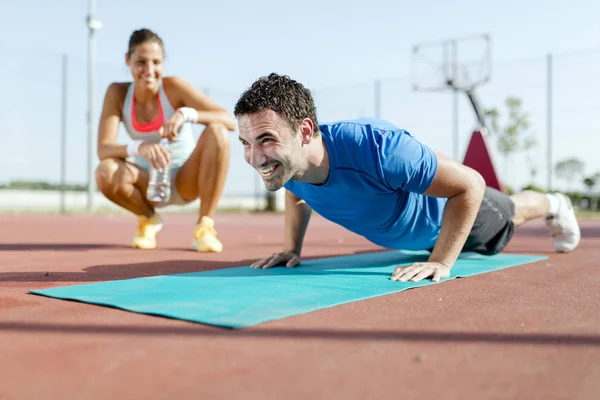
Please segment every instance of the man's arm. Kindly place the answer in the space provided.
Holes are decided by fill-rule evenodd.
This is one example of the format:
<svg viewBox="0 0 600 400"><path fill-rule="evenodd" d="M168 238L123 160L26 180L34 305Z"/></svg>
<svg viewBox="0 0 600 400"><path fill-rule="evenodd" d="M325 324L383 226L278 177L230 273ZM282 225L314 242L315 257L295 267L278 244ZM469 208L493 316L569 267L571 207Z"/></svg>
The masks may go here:
<svg viewBox="0 0 600 400"><path fill-rule="evenodd" d="M430 260L450 266L456 261L465 243L480 206L485 188L485 182L478 172L455 161L423 144L406 132L381 133L378 149L384 179L392 189L418 193L431 197L448 198L443 217L441 231Z"/></svg>
<svg viewBox="0 0 600 400"><path fill-rule="evenodd" d="M450 267L456 262L471 230L482 201L486 185L482 176L475 170L456 162L445 156L436 152L438 163L437 172L431 185L424 194L433 197L448 197L444 212L440 234L428 261L441 263Z"/></svg>
<svg viewBox="0 0 600 400"><path fill-rule="evenodd" d="M289 268L299 265L301 261L300 256L304 238L311 214L311 208L302 200L286 189L285 208L285 243L283 251L261 260L259 260L250 266L253 268L265 269L284 265Z"/></svg>
<svg viewBox="0 0 600 400"><path fill-rule="evenodd" d="M311 208L307 205L305 201L300 199L291 192L286 189L285 208L285 244L284 251L291 251L300 257L304 238L311 214Z"/></svg>
<svg viewBox="0 0 600 400"><path fill-rule="evenodd" d="M454 161L443 155L436 153L438 164L434 179L424 195L434 197L443 197L448 198L444 211L440 233L428 262L414 264L407 267L397 267L392 276L392 280L407 281L419 281L430 276L436 281L449 276L449 271L459 256L471 230L482 201L486 185L482 176L474 170Z"/></svg>

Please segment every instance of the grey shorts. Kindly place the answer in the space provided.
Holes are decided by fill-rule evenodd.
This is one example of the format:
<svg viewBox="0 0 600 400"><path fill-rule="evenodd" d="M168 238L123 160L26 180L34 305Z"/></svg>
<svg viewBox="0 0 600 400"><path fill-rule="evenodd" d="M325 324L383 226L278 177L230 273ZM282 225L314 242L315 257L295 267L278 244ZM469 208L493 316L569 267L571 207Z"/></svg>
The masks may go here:
<svg viewBox="0 0 600 400"><path fill-rule="evenodd" d="M504 249L511 239L514 233L515 227L512 219L515 214L515 206L511 198L504 193L487 186L481 206L466 242L463 251L468 251L475 252L486 255L491 255L499 253Z"/></svg>

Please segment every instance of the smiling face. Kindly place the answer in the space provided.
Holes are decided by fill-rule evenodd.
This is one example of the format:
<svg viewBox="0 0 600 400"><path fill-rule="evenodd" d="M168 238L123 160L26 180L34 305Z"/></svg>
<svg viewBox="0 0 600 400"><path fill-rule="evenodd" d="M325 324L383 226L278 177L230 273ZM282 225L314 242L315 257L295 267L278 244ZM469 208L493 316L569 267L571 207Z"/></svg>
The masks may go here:
<svg viewBox="0 0 600 400"><path fill-rule="evenodd" d="M130 67L131 73L136 85L152 91L158 90L159 83L163 75L164 55L162 45L156 41L149 40L135 46L131 52L127 54L126 59L127 65Z"/></svg>
<svg viewBox="0 0 600 400"><path fill-rule="evenodd" d="M290 125L273 110L266 110L259 113L241 115L238 121L240 141L244 147L244 157L247 163L257 170L262 178L266 188L270 191L280 190L289 180L301 179L308 167L307 157L304 146L310 138L313 127L309 118L302 121L297 129L293 129Z"/></svg>

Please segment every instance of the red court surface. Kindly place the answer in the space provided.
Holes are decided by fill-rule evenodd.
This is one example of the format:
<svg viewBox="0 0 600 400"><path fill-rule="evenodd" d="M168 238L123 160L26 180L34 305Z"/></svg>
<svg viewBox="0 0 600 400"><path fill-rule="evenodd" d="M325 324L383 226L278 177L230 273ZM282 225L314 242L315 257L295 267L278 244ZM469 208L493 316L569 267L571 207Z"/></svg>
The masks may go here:
<svg viewBox="0 0 600 400"><path fill-rule="evenodd" d="M226 251L219 255L200 254L189 250L194 216L167 214L158 249L149 252L127 248L136 226L133 216L0 216L0 399L449 399L600 399L600 221L582 221L583 240L577 252L560 255L552 252L550 240L542 224L533 222L521 228L506 252L550 255L548 260L348 304L240 330L230 330L27 294L29 289L247 265L258 258L279 250L282 245L283 215L220 215L216 223ZM316 216L309 227L303 256L329 256L376 250L376 246Z"/></svg>

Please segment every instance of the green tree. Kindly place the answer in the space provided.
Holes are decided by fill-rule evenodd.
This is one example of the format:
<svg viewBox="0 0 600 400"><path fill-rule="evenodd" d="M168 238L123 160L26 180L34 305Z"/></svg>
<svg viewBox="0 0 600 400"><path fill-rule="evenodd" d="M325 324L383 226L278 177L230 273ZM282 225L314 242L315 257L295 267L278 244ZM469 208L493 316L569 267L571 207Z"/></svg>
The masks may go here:
<svg viewBox="0 0 600 400"><path fill-rule="evenodd" d="M583 179L583 184L587 187L588 191L590 193L597 184L600 179L600 172L598 172L593 175L587 177Z"/></svg>
<svg viewBox="0 0 600 400"><path fill-rule="evenodd" d="M566 181L570 191L572 189L572 185L575 181L575 179L583 174L585 167L584 162L580 160L575 157L571 157L560 161L555 164L555 172L558 178Z"/></svg>
<svg viewBox="0 0 600 400"><path fill-rule="evenodd" d="M500 112L495 108L488 109L484 111L486 118L490 123L490 135L495 138L496 144L496 148L503 158L505 180L508 174L510 156L517 152L523 152L527 153L538 145L534 135L527 134L530 127L529 116L522 108L523 107L522 100L516 97L508 97L505 101L505 105L508 111L508 116L505 123L501 125L500 120ZM534 161L535 157L526 156L526 161L528 165L529 173L532 185L538 171L537 166Z"/></svg>

